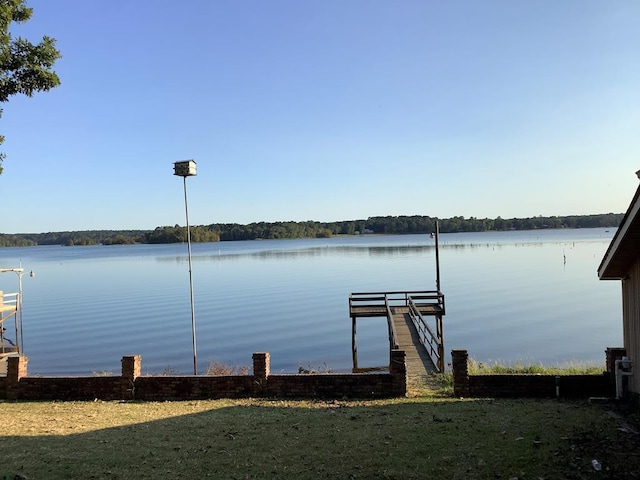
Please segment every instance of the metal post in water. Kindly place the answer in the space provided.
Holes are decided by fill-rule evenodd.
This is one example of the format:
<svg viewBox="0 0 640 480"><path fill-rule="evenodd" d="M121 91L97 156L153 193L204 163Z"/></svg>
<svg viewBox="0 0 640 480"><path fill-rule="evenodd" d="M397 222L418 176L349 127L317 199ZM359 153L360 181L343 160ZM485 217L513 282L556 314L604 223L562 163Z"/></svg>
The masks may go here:
<svg viewBox="0 0 640 480"><path fill-rule="evenodd" d="M437 291L440 292L440 274L439 251L439 223L437 219L435 222L435 240L436 262L436 283Z"/></svg>
<svg viewBox="0 0 640 480"><path fill-rule="evenodd" d="M439 341L438 348L438 363L437 367L441 374L444 372L444 367L445 363L444 358L444 347L443 328L442 315L436 315L436 332ZM436 219L435 226L435 240L436 262L436 285L438 294L441 294L440 273L439 248L439 223Z"/></svg>

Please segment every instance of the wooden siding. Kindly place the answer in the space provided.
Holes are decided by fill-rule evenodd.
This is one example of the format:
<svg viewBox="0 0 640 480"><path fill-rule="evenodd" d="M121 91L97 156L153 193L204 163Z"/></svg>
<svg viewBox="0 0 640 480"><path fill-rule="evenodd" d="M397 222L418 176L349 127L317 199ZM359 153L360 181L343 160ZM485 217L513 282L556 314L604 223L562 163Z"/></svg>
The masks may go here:
<svg viewBox="0 0 640 480"><path fill-rule="evenodd" d="M633 363L633 369L634 375L628 377L629 390L640 395L640 259L628 271L628 277L622 280L623 327L624 339L624 345L628 356Z"/></svg>

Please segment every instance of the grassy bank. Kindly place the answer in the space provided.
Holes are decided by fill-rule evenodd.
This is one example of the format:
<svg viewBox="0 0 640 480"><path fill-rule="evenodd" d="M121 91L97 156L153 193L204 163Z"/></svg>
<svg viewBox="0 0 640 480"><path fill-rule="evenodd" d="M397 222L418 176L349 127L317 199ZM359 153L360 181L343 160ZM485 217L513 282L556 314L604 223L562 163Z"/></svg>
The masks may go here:
<svg viewBox="0 0 640 480"><path fill-rule="evenodd" d="M0 478L54 479L209 478L248 479L402 479L596 478L619 473L621 468L638 468L616 452L594 451L615 443L619 437L636 438L620 416L588 403L529 400L461 400L424 396L415 398L368 401L328 401L231 400L153 403L115 402L72 402L0 403L3 460L0 464ZM594 472L591 461L597 458L604 468L601 472Z"/></svg>
<svg viewBox="0 0 640 480"><path fill-rule="evenodd" d="M497 362L485 363L479 362L471 357L468 362L468 371L469 375L518 374L557 375L598 375L607 369L604 364L600 364L577 362L568 362L558 365L547 365L540 363L535 363L519 361L512 363Z"/></svg>

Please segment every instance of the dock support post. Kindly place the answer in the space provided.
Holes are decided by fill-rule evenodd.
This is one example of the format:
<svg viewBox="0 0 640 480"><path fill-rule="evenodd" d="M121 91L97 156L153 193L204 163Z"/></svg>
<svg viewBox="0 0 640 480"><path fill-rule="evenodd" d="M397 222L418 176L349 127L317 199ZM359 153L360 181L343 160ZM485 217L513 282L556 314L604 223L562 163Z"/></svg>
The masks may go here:
<svg viewBox="0 0 640 480"><path fill-rule="evenodd" d="M354 370L358 368L357 344L356 339L356 317L352 317L352 354L353 368Z"/></svg>
<svg viewBox="0 0 640 480"><path fill-rule="evenodd" d="M445 351L444 347L443 326L443 320L441 314L436 317L436 325L438 341L438 365L436 365L440 373L444 373L445 367Z"/></svg>

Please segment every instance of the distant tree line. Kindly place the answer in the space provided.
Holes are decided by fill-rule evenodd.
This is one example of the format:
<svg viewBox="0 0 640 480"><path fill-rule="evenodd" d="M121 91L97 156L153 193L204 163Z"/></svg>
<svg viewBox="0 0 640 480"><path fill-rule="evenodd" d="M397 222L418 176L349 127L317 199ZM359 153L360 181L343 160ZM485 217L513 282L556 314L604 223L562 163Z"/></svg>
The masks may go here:
<svg viewBox="0 0 640 480"><path fill-rule="evenodd" d="M445 233L493 231L575 228L618 227L624 214L604 214L580 216L559 216L503 219L499 216L495 219L481 219L473 217L467 218L460 216L439 220L440 231ZM394 234L403 233L428 233L434 231L436 219L422 216L406 216L388 217L371 217L366 222L366 228L372 230L376 233Z"/></svg>
<svg viewBox="0 0 640 480"><path fill-rule="evenodd" d="M28 234L6 235L0 234L0 246L22 246L45 245L65 245L69 246L82 245L95 245L128 244L139 243L147 231L145 230L125 230L121 231L103 230L96 230L94 231L75 231L53 232L33 234Z"/></svg>
<svg viewBox="0 0 640 480"><path fill-rule="evenodd" d="M37 243L22 236L18 235L10 235L0 234L0 247L17 247L32 246L37 244Z"/></svg>
<svg viewBox="0 0 640 480"><path fill-rule="evenodd" d="M426 216L395 216L371 217L365 220L356 220L333 222L306 221L302 222L258 222L245 225L239 224L217 224L194 226L190 228L192 242L207 242L266 239L327 238L335 235L380 234L427 234L435 231L435 221L439 221L440 232L445 233L541 229L576 228L618 227L624 215L609 213L595 215L542 217L502 219L500 216L495 219L465 218L461 216L444 219ZM54 232L35 234L0 235L0 246L66 245L70 246L83 245L111 245L141 243L151 244L168 243L180 243L188 241L186 227L176 225L158 227L152 230Z"/></svg>
<svg viewBox="0 0 640 480"><path fill-rule="evenodd" d="M181 227L176 225L172 227L158 227L153 231L144 233L139 241L142 243L156 244L165 243L181 243L187 241L187 232L186 227ZM202 226L193 226L190 228L191 242L215 242L220 241L219 233L208 227Z"/></svg>
<svg viewBox="0 0 640 480"><path fill-rule="evenodd" d="M218 232L221 241L268 239L311 238L324 238L341 233L340 229L332 229L329 224L312 221L298 222L288 221L290 222L279 222L269 223L265 222L253 223L247 225L233 224L212 224L205 228Z"/></svg>

